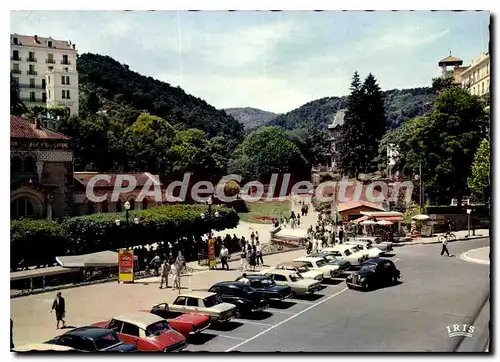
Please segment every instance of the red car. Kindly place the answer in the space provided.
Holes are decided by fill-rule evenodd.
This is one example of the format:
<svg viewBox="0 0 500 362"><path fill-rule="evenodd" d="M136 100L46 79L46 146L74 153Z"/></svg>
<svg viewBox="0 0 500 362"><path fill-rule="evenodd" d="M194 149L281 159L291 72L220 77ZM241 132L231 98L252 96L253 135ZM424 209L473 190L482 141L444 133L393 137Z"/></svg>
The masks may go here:
<svg viewBox="0 0 500 362"><path fill-rule="evenodd" d="M200 333L210 327L210 318L208 315L189 313L182 314L174 319L167 318L170 316L168 307L168 303L162 303L152 307L152 309L144 312L148 312L154 314L167 320L170 326L175 330L181 333L187 338L190 336L198 335Z"/></svg>
<svg viewBox="0 0 500 362"><path fill-rule="evenodd" d="M135 312L114 317L108 321L93 324L93 325L113 330L117 332L122 342L129 344L135 345L139 351L154 351L175 352L180 351L187 346L186 338L180 333L172 329L164 318L147 312Z"/></svg>

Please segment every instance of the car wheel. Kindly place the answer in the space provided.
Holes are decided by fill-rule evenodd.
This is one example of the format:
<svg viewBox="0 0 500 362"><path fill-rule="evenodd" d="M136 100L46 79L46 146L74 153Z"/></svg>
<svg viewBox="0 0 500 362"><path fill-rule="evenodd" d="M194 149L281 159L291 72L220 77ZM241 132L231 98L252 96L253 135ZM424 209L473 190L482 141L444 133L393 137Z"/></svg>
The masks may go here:
<svg viewBox="0 0 500 362"><path fill-rule="evenodd" d="M370 286L371 285L367 282L366 281L363 287L363 288L365 291L369 290Z"/></svg>
<svg viewBox="0 0 500 362"><path fill-rule="evenodd" d="M296 296L295 292L291 292L289 298L295 298Z"/></svg>

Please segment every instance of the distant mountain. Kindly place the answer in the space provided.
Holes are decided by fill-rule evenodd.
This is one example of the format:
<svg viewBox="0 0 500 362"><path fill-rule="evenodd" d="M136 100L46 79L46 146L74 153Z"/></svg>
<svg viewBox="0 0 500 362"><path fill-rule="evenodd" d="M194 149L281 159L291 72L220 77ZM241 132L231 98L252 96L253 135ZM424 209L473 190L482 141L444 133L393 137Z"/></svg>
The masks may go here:
<svg viewBox="0 0 500 362"><path fill-rule="evenodd" d="M387 127L392 129L396 128L405 120L426 114L432 110L435 94L432 88L428 87L420 88L405 89L401 90L397 89L390 90L383 92L385 97L385 107L386 111ZM340 97L327 97L309 102L296 109L284 114L280 115L266 124L280 126L286 129L294 129L304 125L309 125L313 124L316 128L324 129L333 121L338 110L346 108L347 96Z"/></svg>
<svg viewBox="0 0 500 362"><path fill-rule="evenodd" d="M247 107L242 108L231 108L223 109L226 113L234 118L238 121L243 125L245 129L252 129L258 127L267 123L271 121L276 118L279 114L274 113L255 108Z"/></svg>

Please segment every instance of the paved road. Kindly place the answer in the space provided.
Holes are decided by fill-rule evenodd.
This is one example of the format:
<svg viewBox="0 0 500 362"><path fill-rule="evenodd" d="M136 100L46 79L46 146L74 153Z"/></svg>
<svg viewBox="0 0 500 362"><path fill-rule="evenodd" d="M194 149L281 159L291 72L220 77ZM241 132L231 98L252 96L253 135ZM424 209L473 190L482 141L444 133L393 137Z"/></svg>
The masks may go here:
<svg viewBox="0 0 500 362"><path fill-rule="evenodd" d="M297 301L282 309L270 309L271 315L260 320L243 321L241 325L234 325L234 330L210 332L224 336L214 338L200 346L190 345L188 350L215 351L246 351L271 352L275 351L292 352L341 352L454 351L458 337L452 338L447 337L446 325L471 323L483 300L483 295L489 291L489 267L465 262L459 258L440 256L440 244L411 246L396 249L397 255L394 259L403 276L401 284L367 293L346 289L344 283L329 286L321 292L322 297L314 301ZM477 240L453 243L450 247L451 253L457 255L467 250L488 245L489 239Z"/></svg>

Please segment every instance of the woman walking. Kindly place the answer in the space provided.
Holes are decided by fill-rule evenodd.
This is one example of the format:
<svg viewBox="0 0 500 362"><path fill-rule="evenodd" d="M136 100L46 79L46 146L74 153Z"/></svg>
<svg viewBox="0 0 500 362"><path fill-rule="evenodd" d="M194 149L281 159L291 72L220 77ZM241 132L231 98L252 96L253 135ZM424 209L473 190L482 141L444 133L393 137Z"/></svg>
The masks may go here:
<svg viewBox="0 0 500 362"><path fill-rule="evenodd" d="M257 257L256 252L256 247L253 243L251 249L250 254L250 258L249 263L252 271L255 272L256 261Z"/></svg>

